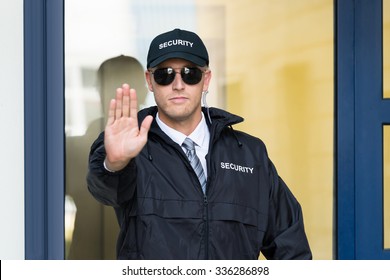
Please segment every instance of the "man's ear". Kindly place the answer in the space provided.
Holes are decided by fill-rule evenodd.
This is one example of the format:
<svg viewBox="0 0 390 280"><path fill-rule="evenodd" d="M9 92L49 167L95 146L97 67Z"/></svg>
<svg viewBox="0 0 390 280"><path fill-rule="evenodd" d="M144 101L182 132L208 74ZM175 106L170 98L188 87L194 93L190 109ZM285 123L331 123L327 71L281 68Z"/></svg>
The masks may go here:
<svg viewBox="0 0 390 280"><path fill-rule="evenodd" d="M209 86L210 81L212 76L212 74L210 70L207 70L204 75L203 91L207 91Z"/></svg>

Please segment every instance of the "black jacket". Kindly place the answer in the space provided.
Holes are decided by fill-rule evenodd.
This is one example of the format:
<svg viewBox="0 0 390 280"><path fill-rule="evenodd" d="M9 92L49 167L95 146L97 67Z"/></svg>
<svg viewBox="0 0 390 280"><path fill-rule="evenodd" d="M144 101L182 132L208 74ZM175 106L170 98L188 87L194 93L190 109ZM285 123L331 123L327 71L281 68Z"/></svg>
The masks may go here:
<svg viewBox="0 0 390 280"><path fill-rule="evenodd" d="M103 165L105 154L103 132L91 147L89 166L89 172L87 178L89 190L97 200L104 204L114 206L121 229L117 244L117 259L258 259L260 251L269 259L311 259L312 256L304 230L303 219L300 205L278 174L268 157L265 146L262 141L245 133L232 130L231 125L242 122L242 118L218 109L210 108L211 124L208 122L210 133L209 153L206 157L208 172L206 196L203 194L198 179L181 147L162 132L154 120L148 135L148 142L137 157L131 161L125 169L114 173L107 172ZM138 115L139 123L148 115L156 115L157 107L141 110Z"/></svg>

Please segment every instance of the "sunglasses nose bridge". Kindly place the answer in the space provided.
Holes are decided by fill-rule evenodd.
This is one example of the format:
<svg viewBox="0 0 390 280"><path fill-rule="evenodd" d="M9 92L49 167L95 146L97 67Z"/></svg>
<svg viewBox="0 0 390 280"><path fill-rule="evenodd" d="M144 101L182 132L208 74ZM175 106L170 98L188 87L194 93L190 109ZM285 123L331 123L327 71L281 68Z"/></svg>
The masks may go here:
<svg viewBox="0 0 390 280"><path fill-rule="evenodd" d="M174 78L172 82L172 86L177 89L178 88L184 88L184 86L185 82L183 81L182 72L183 71L174 71ZM179 78L176 76L179 75Z"/></svg>

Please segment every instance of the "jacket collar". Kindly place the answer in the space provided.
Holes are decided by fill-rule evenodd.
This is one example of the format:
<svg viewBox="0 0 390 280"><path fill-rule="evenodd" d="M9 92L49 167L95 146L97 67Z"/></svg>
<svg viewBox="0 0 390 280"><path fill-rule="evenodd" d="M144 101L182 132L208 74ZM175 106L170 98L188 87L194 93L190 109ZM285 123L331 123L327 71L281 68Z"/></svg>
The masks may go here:
<svg viewBox="0 0 390 280"><path fill-rule="evenodd" d="M210 132L210 140L212 144L218 139L221 132L225 127L234 125L243 121L243 118L218 108L210 108L208 113L206 108L202 107L203 113L205 114L206 122L209 128ZM149 137L153 138L157 136L166 143L171 146L175 146L182 151L178 145L161 130L157 123L155 119L158 110L156 105L151 107L146 108L138 112L138 122L140 126L142 122L147 115L150 115L154 117L149 133ZM148 141L147 140L146 148L148 155L149 160L153 160L152 152ZM237 143L241 148L242 145L240 141L236 137ZM209 113L212 123L209 122L207 114ZM232 130L234 135L234 131Z"/></svg>

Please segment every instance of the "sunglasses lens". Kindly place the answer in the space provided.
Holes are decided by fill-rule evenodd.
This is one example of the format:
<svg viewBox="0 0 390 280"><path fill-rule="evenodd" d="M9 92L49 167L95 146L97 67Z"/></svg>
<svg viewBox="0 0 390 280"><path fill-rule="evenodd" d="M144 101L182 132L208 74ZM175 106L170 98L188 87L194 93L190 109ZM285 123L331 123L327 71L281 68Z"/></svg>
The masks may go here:
<svg viewBox="0 0 390 280"><path fill-rule="evenodd" d="M163 86L171 84L175 78L176 73L173 68L159 68L161 69L156 69L153 73L154 79L156 83ZM202 78L202 72L199 68L193 67L192 68L188 67L183 67L185 68L182 68L180 73L183 81L187 84L190 85L194 85L200 82Z"/></svg>
<svg viewBox="0 0 390 280"><path fill-rule="evenodd" d="M154 71L153 74L155 82L160 85L169 85L173 81L175 77L175 73L173 69L171 68L162 68Z"/></svg>
<svg viewBox="0 0 390 280"><path fill-rule="evenodd" d="M198 68L194 67L192 68L184 67L181 71L181 76L183 80L186 84L193 85L194 85L200 82L202 78L202 71Z"/></svg>

